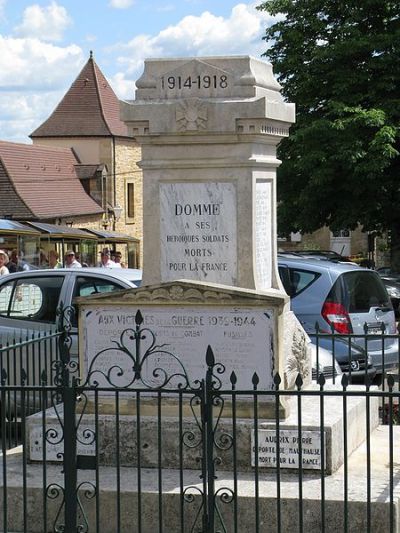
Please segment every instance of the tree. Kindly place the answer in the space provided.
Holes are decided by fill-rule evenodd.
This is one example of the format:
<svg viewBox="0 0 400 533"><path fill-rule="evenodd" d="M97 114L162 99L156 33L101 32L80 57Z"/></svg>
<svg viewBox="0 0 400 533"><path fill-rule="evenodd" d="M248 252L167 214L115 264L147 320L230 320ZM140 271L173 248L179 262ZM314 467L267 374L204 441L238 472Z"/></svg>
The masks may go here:
<svg viewBox="0 0 400 533"><path fill-rule="evenodd" d="M257 7L279 17L266 31L264 38L269 46L264 55L270 60L288 101L296 103L297 117L290 136L281 143L278 154L283 163L278 171L278 217L280 230L311 232L325 225L334 230L347 228L353 229L360 223L364 230L391 231L392 266L400 270L400 148L399 144L400 92L400 2L396 0L268 0Z"/></svg>

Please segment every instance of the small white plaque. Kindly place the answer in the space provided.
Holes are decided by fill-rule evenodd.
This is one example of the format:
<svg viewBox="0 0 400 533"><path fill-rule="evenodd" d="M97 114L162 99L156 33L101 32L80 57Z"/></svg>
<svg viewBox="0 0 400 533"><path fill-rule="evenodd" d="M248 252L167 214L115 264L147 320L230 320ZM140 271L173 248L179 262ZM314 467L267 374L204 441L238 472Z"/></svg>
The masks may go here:
<svg viewBox="0 0 400 533"><path fill-rule="evenodd" d="M296 430L281 429L279 432L279 451L280 455L279 459L281 468L299 468L299 432ZM302 469L321 469L321 433L318 431L301 431ZM260 429L258 432L258 463L259 467L268 467L276 468L277 464L276 436L276 431ZM254 432L253 430L251 442L251 464L255 467L255 445Z"/></svg>
<svg viewBox="0 0 400 533"><path fill-rule="evenodd" d="M45 439L46 449L46 460L53 461L63 461L64 442L63 435L63 430L59 424L55 424L49 423L46 427L47 438ZM95 445L95 426L92 424L85 424L81 421L82 427L78 427L77 438L77 455L93 456L96 454ZM41 425L32 425L30 432L30 460L35 461L44 461L43 446L43 434Z"/></svg>
<svg viewBox="0 0 400 533"><path fill-rule="evenodd" d="M115 385L121 387L141 387L141 381L135 379L134 366L140 363L142 378L151 386L158 386L159 380L154 377L154 370L159 368L169 376L186 371L190 383L205 378L207 346L211 346L217 363L222 363L226 369L223 374L217 374L224 388L231 388L230 379L231 372L235 371L237 378L237 388L251 389L253 373L257 373L260 379L259 389L272 389L274 315L272 310L260 308L227 308L219 306L186 307L140 305L143 320L139 354L135 337L135 316L138 309L132 306L105 306L92 309L82 309L84 376L89 370L92 380L96 380L103 386ZM175 389L175 380L168 385Z"/></svg>
<svg viewBox="0 0 400 533"><path fill-rule="evenodd" d="M235 286L237 282L237 217L236 190L233 183L161 183L160 187L161 281L169 281L180 279L192 279Z"/></svg>
<svg viewBox="0 0 400 533"><path fill-rule="evenodd" d="M255 263L258 287L265 289L271 288L272 282L271 278L272 262L272 245L271 241L272 229L271 204L271 196L272 186L270 182L263 180L258 180L256 184L255 207Z"/></svg>

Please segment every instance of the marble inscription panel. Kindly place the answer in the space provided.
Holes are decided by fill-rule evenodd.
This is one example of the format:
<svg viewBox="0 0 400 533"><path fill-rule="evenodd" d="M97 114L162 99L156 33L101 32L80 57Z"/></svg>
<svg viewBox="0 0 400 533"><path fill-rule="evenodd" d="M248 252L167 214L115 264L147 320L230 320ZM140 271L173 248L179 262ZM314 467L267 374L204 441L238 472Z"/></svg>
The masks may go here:
<svg viewBox="0 0 400 533"><path fill-rule="evenodd" d="M237 214L236 191L234 183L161 183L160 188L161 281L170 281L180 279L188 279L225 284L235 286L237 282Z"/></svg>
<svg viewBox="0 0 400 533"><path fill-rule="evenodd" d="M233 95L234 91L234 80L232 75L225 70L221 69L201 60L196 59L180 65L174 69L165 73L157 79L157 92L160 98L188 98L199 97L208 98L213 97L226 98Z"/></svg>
<svg viewBox="0 0 400 533"><path fill-rule="evenodd" d="M256 184L255 207L255 266L259 289L266 289L271 288L272 281L271 277L272 261L272 252L271 237L272 233L271 204L271 183L263 180L258 180Z"/></svg>
<svg viewBox="0 0 400 533"><path fill-rule="evenodd" d="M273 330L274 318L272 310L259 308L228 308L220 306L185 307L171 306L139 306L143 317L140 353L136 354L136 342L134 336L136 308L129 306L105 306L94 310L82 308L83 339L84 375L90 372L92 381L96 379L105 386L109 385L103 375L108 375L113 385L124 387L131 385L137 387L140 383L135 382L133 370L134 362L141 362L143 379L151 386L158 386L159 380L154 377L153 371L158 367L169 376L182 373L184 368L191 384L198 379L205 377L206 367L205 357L208 345L212 348L216 361L225 365L226 371L219 376L224 386L230 388L230 374L234 370L238 378L237 387L247 389L252 387L252 376L256 371L260 379L260 388L271 388L273 367ZM169 385L174 388L177 380Z"/></svg>
<svg viewBox="0 0 400 533"><path fill-rule="evenodd" d="M279 459L281 468L299 468L299 434L297 430L280 429L279 436ZM318 431L301 431L302 469L321 469L321 433ZM276 437L276 432L274 429L268 430L260 429L258 432L258 463L260 467L269 467L276 468L277 462ZM254 431L252 432L251 453L251 464L255 467L255 446Z"/></svg>

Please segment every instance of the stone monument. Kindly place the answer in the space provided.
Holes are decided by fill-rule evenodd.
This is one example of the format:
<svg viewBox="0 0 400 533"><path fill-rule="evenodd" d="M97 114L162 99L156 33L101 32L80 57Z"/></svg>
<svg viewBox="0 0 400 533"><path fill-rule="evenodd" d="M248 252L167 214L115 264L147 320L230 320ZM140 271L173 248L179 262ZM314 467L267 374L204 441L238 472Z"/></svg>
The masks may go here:
<svg viewBox="0 0 400 533"><path fill-rule="evenodd" d="M378 425L378 398L370 400L366 416L365 400L353 396L346 401L348 427L344 430L342 397L325 397L323 418L312 395L292 404L291 413L284 398L299 373L307 386L311 379L307 337L289 309L289 300L280 282L277 266L276 197L276 147L294 121L294 105L284 102L270 64L248 57L213 57L207 58L147 60L143 76L137 82L136 101L122 103L122 118L142 148L144 207L144 276L141 288L77 299L79 310L80 363L85 392L77 419L78 454L90 458L85 464L118 465L148 470L152 479L156 470L172 480L176 493L168 520L173 523L189 487L188 502L198 491L199 477L191 473L199 468L199 453L208 484L207 490L215 502L222 489L214 490L215 464L230 487L232 478L262 468L277 470L277 465L287 473L302 470L331 474L335 502L342 498L340 477L333 477L345 460L344 439L348 455L359 447L368 433ZM64 443L44 436L62 434L61 421L66 412L55 407L47 410L45 428L42 412L29 418L30 461L42 460L45 450L50 460L61 460ZM189 384L212 383L208 345L227 371L220 376L223 404L206 400L198 410L198 392L169 380L169 375ZM250 478L237 493L242 524L249 524L247 513L254 495ZM150 489L144 491L151 510L159 507L161 493ZM299 476L285 478L285 494L298 490ZM251 381L256 372L253 384L266 394L257 399L257 417ZM273 376L278 372L283 379L280 391L274 390ZM292 524L298 525L298 514L294 507L287 512ZM146 518L150 532L157 529L152 511ZM276 489L272 484L264 498L276 499ZM307 495L308 501L319 507L319 495ZM177 388L179 401L166 397ZM234 391L243 391L237 402L233 399ZM237 450L236 463L231 454L232 448ZM137 382L137 375L144 383L143 390ZM127 500L131 506L133 488ZM185 482L179 479L184 468ZM237 381L229 379L235 371ZM126 411L121 404L126 397Z"/></svg>
<svg viewBox="0 0 400 533"><path fill-rule="evenodd" d="M247 56L174 59L154 59L146 61L143 75L137 82L136 101L122 103L121 116L142 148L143 190L144 215L143 284L149 285L181 279L239 287L264 292L274 303L276 314L274 371L285 377L285 386L291 386L298 371L302 371L306 381L310 375L303 334L288 308L288 299L281 284L277 269L276 189L276 169L280 163L276 156L276 147L280 140L289 135L289 128L295 119L294 105L284 101L270 64Z"/></svg>
<svg viewBox="0 0 400 533"><path fill-rule="evenodd" d="M288 136L290 126L295 120L294 104L284 102L270 64L250 57L212 57L208 58L146 60L144 73L137 83L136 101L122 103L122 117L131 133L141 144L144 188L144 285L183 278L260 290L282 289L277 272L276 189L276 169L280 162L276 159L276 146L282 138Z"/></svg>

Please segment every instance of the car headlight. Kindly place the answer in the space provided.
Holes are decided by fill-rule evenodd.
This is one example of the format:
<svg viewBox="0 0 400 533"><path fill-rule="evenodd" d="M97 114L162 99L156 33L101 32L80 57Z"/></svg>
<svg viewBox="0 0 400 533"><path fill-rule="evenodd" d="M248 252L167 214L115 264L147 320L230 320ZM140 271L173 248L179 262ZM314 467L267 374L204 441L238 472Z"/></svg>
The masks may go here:
<svg viewBox="0 0 400 533"><path fill-rule="evenodd" d="M390 297L393 298L399 298L400 300L400 289L394 286L386 286L387 291Z"/></svg>

